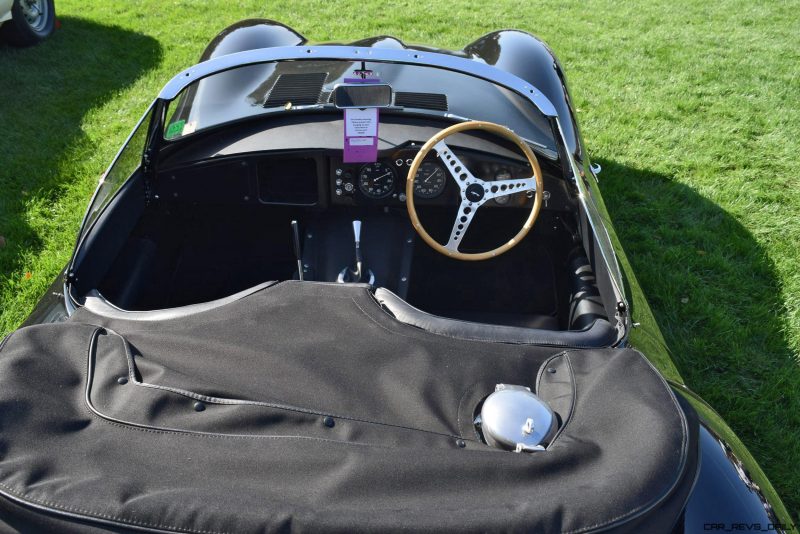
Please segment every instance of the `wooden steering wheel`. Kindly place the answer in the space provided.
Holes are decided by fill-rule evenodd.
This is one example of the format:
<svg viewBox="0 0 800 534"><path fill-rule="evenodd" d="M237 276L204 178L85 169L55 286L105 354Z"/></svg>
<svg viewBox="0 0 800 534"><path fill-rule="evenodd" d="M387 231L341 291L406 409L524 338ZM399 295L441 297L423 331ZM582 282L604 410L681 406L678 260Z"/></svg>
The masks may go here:
<svg viewBox="0 0 800 534"><path fill-rule="evenodd" d="M449 257L466 261L474 261L490 259L506 252L515 246L528 234L537 218L542 204L543 188L541 169L534 153L525 141L509 129L495 123L480 121L470 121L451 126L439 132L426 142L418 152L409 169L406 186L407 208L413 227L423 240L435 250ZM524 154L533 170L533 176L528 178L493 181L484 181L474 176L446 144L444 140L451 135L468 130L481 130L491 132L515 143ZM441 244L432 238L422 225L417 214L414 203L414 181L419 167L431 149L434 149L460 190L460 206L447 244ZM535 191L534 201L529 216L518 233L506 243L492 250L479 253L463 253L458 250L466 232L477 210L490 199L521 192Z"/></svg>

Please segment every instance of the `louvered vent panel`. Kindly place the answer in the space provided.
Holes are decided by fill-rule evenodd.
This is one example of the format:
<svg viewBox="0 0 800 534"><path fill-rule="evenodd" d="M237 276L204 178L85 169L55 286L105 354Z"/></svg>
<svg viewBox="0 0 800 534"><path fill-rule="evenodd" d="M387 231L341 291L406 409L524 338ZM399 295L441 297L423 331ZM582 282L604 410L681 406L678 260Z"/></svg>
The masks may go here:
<svg viewBox="0 0 800 534"><path fill-rule="evenodd" d="M405 92L395 92L395 106L444 111L448 110L447 96L443 94L429 93Z"/></svg>
<svg viewBox="0 0 800 534"><path fill-rule="evenodd" d="M267 107L284 106L288 101L295 105L310 105L317 104L326 78L328 73L321 73L283 74L279 76L264 105Z"/></svg>

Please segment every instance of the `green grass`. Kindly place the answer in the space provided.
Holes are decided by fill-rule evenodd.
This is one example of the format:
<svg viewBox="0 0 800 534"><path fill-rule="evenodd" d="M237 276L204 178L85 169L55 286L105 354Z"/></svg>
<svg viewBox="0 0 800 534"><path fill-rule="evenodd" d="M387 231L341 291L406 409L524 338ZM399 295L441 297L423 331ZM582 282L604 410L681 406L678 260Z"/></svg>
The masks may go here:
<svg viewBox="0 0 800 534"><path fill-rule="evenodd" d="M238 1L217 2L177 1L86 2L78 0L57 0L63 28L41 46L24 51L0 47L0 234L6 241L0 249L0 334L16 328L68 259L78 225L96 181L152 97L173 74L196 61L207 42L224 26L247 16L280 19L315 41L351 40L377 34L393 34L407 41L459 48L490 30L514 26L545 38L558 55L566 71L590 154L605 167L600 180L618 233L687 383L721 412L757 458L795 518L800 516L800 181L794 162L800 150L800 2L745 3L727 0L654 3L469 1L434 3L421 9L415 2L367 0L358 2Z"/></svg>

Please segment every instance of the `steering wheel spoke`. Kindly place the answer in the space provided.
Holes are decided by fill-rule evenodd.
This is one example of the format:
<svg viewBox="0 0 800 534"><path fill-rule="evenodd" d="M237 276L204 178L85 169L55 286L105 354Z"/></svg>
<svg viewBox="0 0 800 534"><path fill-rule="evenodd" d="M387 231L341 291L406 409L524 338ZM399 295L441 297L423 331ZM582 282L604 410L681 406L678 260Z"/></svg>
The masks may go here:
<svg viewBox="0 0 800 534"><path fill-rule="evenodd" d="M433 147L436 151L438 156L443 162L446 169L461 190L464 191L470 183L481 182L481 180L477 178L471 173L463 162L455 154L443 140L436 143Z"/></svg>
<svg viewBox="0 0 800 534"><path fill-rule="evenodd" d="M512 194L530 191L536 191L537 186L535 177L528 177L530 178L513 179L493 181L485 183L485 197L487 200Z"/></svg>
<svg viewBox="0 0 800 534"><path fill-rule="evenodd" d="M453 252L459 252L459 247L469 226L473 219L479 205L466 200L462 200L448 241L445 248Z"/></svg>

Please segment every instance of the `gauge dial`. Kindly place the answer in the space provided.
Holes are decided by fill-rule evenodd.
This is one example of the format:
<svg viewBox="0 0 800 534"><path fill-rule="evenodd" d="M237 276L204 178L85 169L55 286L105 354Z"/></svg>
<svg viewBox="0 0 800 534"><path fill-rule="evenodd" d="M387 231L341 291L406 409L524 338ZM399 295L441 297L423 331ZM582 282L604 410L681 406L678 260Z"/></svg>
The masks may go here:
<svg viewBox="0 0 800 534"><path fill-rule="evenodd" d="M366 164L360 169L359 174L358 185L361 192L366 196L370 198L377 199L383 198L390 195L394 191L395 177L393 169L387 164L380 162Z"/></svg>
<svg viewBox="0 0 800 534"><path fill-rule="evenodd" d="M417 171L414 181L414 194L419 197L424 198L434 198L440 195L444 191L447 176L445 170L438 164L434 162L423 162Z"/></svg>

